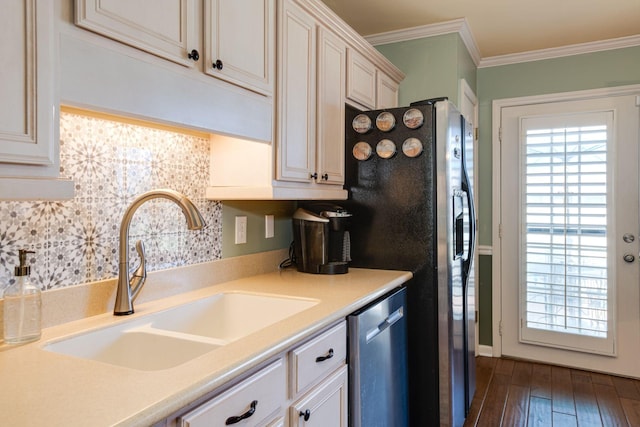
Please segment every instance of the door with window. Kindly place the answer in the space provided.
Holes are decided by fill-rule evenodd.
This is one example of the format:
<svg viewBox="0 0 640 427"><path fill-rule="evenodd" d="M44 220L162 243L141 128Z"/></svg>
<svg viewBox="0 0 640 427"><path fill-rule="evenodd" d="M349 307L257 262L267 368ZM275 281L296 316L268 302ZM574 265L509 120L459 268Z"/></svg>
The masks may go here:
<svg viewBox="0 0 640 427"><path fill-rule="evenodd" d="M639 111L637 94L576 100L558 100L525 105L504 106L500 110L501 130L500 159L500 205L501 350L503 355L631 376L640 377L640 262L638 258L640 246L639 193Z"/></svg>

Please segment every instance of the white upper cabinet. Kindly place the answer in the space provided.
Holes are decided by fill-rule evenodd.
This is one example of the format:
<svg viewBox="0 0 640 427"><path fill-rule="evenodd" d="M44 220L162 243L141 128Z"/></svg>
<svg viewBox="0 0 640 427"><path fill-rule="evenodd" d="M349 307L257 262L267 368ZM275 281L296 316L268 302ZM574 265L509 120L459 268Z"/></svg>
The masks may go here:
<svg viewBox="0 0 640 427"><path fill-rule="evenodd" d="M135 1L125 0L76 0L76 24L81 27L130 45L150 53L192 68L199 58L200 31L197 0L139 0Z"/></svg>
<svg viewBox="0 0 640 427"><path fill-rule="evenodd" d="M349 48L347 62L347 100L357 107L362 107L366 109L378 109L393 108L398 106L398 95L399 81L392 78L387 74L375 66L373 62L366 58L355 49Z"/></svg>
<svg viewBox="0 0 640 427"><path fill-rule="evenodd" d="M345 106L346 58L346 43L326 28L320 27L318 38L318 65L317 88L317 166L316 170L319 175L316 180L319 184L343 184L345 176L344 147L345 125Z"/></svg>
<svg viewBox="0 0 640 427"><path fill-rule="evenodd" d="M376 105L376 66L353 48L348 49L347 59L348 63L347 67L347 97L351 100L369 109L374 109Z"/></svg>
<svg viewBox="0 0 640 427"><path fill-rule="evenodd" d="M127 0L76 0L76 24L81 27L182 65L200 70L212 76L264 95L272 95L274 80L275 34L275 0L138 0L134 2Z"/></svg>
<svg viewBox="0 0 640 427"><path fill-rule="evenodd" d="M47 16L51 8L48 1L24 0L14 0L3 4L3 10L0 16L0 58L1 93L0 104L0 162L40 165L53 165L56 161L56 154L54 136L54 121L57 117L57 110L54 106L52 56L52 24ZM3 166L2 172L3 176L5 171Z"/></svg>
<svg viewBox="0 0 640 427"><path fill-rule="evenodd" d="M277 132L278 136L277 165L277 179L293 181L310 182L315 172L316 116L316 20L301 8L292 0L283 0L280 14L278 71L279 77L278 118Z"/></svg>
<svg viewBox="0 0 640 427"><path fill-rule="evenodd" d="M322 26L308 13L291 0L285 0L283 4L280 49L279 78L280 83L278 137L278 180L295 181L343 186L344 181L344 134L346 66L346 43L328 29Z"/></svg>
<svg viewBox="0 0 640 427"><path fill-rule="evenodd" d="M3 3L0 18L0 59L0 117L0 199L60 199L73 197L73 182L59 179L59 134L58 130L59 110L56 100L55 81L56 75L55 62L56 48L53 19L53 2L46 0L12 0Z"/></svg>
<svg viewBox="0 0 640 427"><path fill-rule="evenodd" d="M211 75L268 95L273 94L275 49L275 0L205 0L205 72Z"/></svg>
<svg viewBox="0 0 640 427"><path fill-rule="evenodd" d="M382 72L377 72L377 79L376 104L376 109L383 109L394 108L398 106L398 94L399 84Z"/></svg>

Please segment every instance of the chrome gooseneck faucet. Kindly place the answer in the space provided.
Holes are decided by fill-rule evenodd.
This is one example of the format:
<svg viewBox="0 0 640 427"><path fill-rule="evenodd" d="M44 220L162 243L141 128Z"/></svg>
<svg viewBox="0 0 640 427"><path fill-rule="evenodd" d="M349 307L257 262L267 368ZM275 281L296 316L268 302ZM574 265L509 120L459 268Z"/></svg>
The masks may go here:
<svg viewBox="0 0 640 427"><path fill-rule="evenodd" d="M125 212L120 226L119 245L119 273L114 311L114 315L128 315L134 313L133 302L138 295L146 280L146 264L144 246L141 240L136 241L136 249L140 258L140 263L131 274L131 279L129 275L128 242L130 224L135 212L142 204L151 199L162 198L175 202L182 210L186 218L188 229L193 230L203 229L205 223L200 213L194 204L184 195L176 191L168 189L151 190L142 194L134 200Z"/></svg>

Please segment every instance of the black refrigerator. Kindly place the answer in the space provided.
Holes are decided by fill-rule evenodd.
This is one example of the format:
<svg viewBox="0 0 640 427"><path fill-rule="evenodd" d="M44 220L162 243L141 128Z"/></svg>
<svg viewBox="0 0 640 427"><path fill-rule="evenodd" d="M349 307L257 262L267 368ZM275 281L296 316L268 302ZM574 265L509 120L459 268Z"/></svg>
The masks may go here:
<svg viewBox="0 0 640 427"><path fill-rule="evenodd" d="M370 111L358 111L348 106L346 116L346 187L350 199L339 202L353 214L350 230L352 267L409 270L415 275L407 285L407 321L409 405L409 422L411 426L463 426L475 389L475 300L473 266L475 239L475 219L473 199L473 131L449 100L442 98L413 103L409 107Z"/></svg>

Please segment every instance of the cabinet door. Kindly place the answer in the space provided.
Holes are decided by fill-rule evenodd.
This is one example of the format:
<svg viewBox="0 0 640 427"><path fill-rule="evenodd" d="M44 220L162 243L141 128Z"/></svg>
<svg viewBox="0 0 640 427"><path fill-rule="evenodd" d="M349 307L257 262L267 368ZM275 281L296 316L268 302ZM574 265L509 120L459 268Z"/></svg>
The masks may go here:
<svg viewBox="0 0 640 427"><path fill-rule="evenodd" d="M205 0L205 72L211 75L268 95L273 93L275 38L275 0Z"/></svg>
<svg viewBox="0 0 640 427"><path fill-rule="evenodd" d="M310 182L315 169L316 72L316 23L313 17L299 7L291 0L284 0L281 12L279 39L279 64L278 131L277 180Z"/></svg>
<svg viewBox="0 0 640 427"><path fill-rule="evenodd" d="M367 59L355 50L349 47L347 54L347 97L353 101L369 109L374 109L376 105L376 67Z"/></svg>
<svg viewBox="0 0 640 427"><path fill-rule="evenodd" d="M3 2L0 17L0 77L0 162L13 163L13 165L2 165L0 176L59 176L57 131L58 109L54 102L53 35L53 2L46 0L12 0ZM34 168L26 168L15 164L39 165Z"/></svg>
<svg viewBox="0 0 640 427"><path fill-rule="evenodd" d="M290 408L290 425L293 427L297 426L304 427L324 427L328 426L337 427L346 427L348 422L348 407L347 366L345 365L304 396Z"/></svg>
<svg viewBox="0 0 640 427"><path fill-rule="evenodd" d="M376 109L386 109L398 107L398 84L385 74L379 71L377 78L377 86Z"/></svg>
<svg viewBox="0 0 640 427"><path fill-rule="evenodd" d="M330 31L324 28L319 28L317 94L318 99L317 108L317 182L327 184L344 184L344 168L345 108L346 58L346 46L344 42Z"/></svg>
<svg viewBox="0 0 640 427"><path fill-rule="evenodd" d="M186 66L193 66L197 59L188 57L193 49L198 49L200 28L198 21L198 0L138 0L133 2L129 0L76 0L76 24L81 27L130 45L145 51Z"/></svg>

